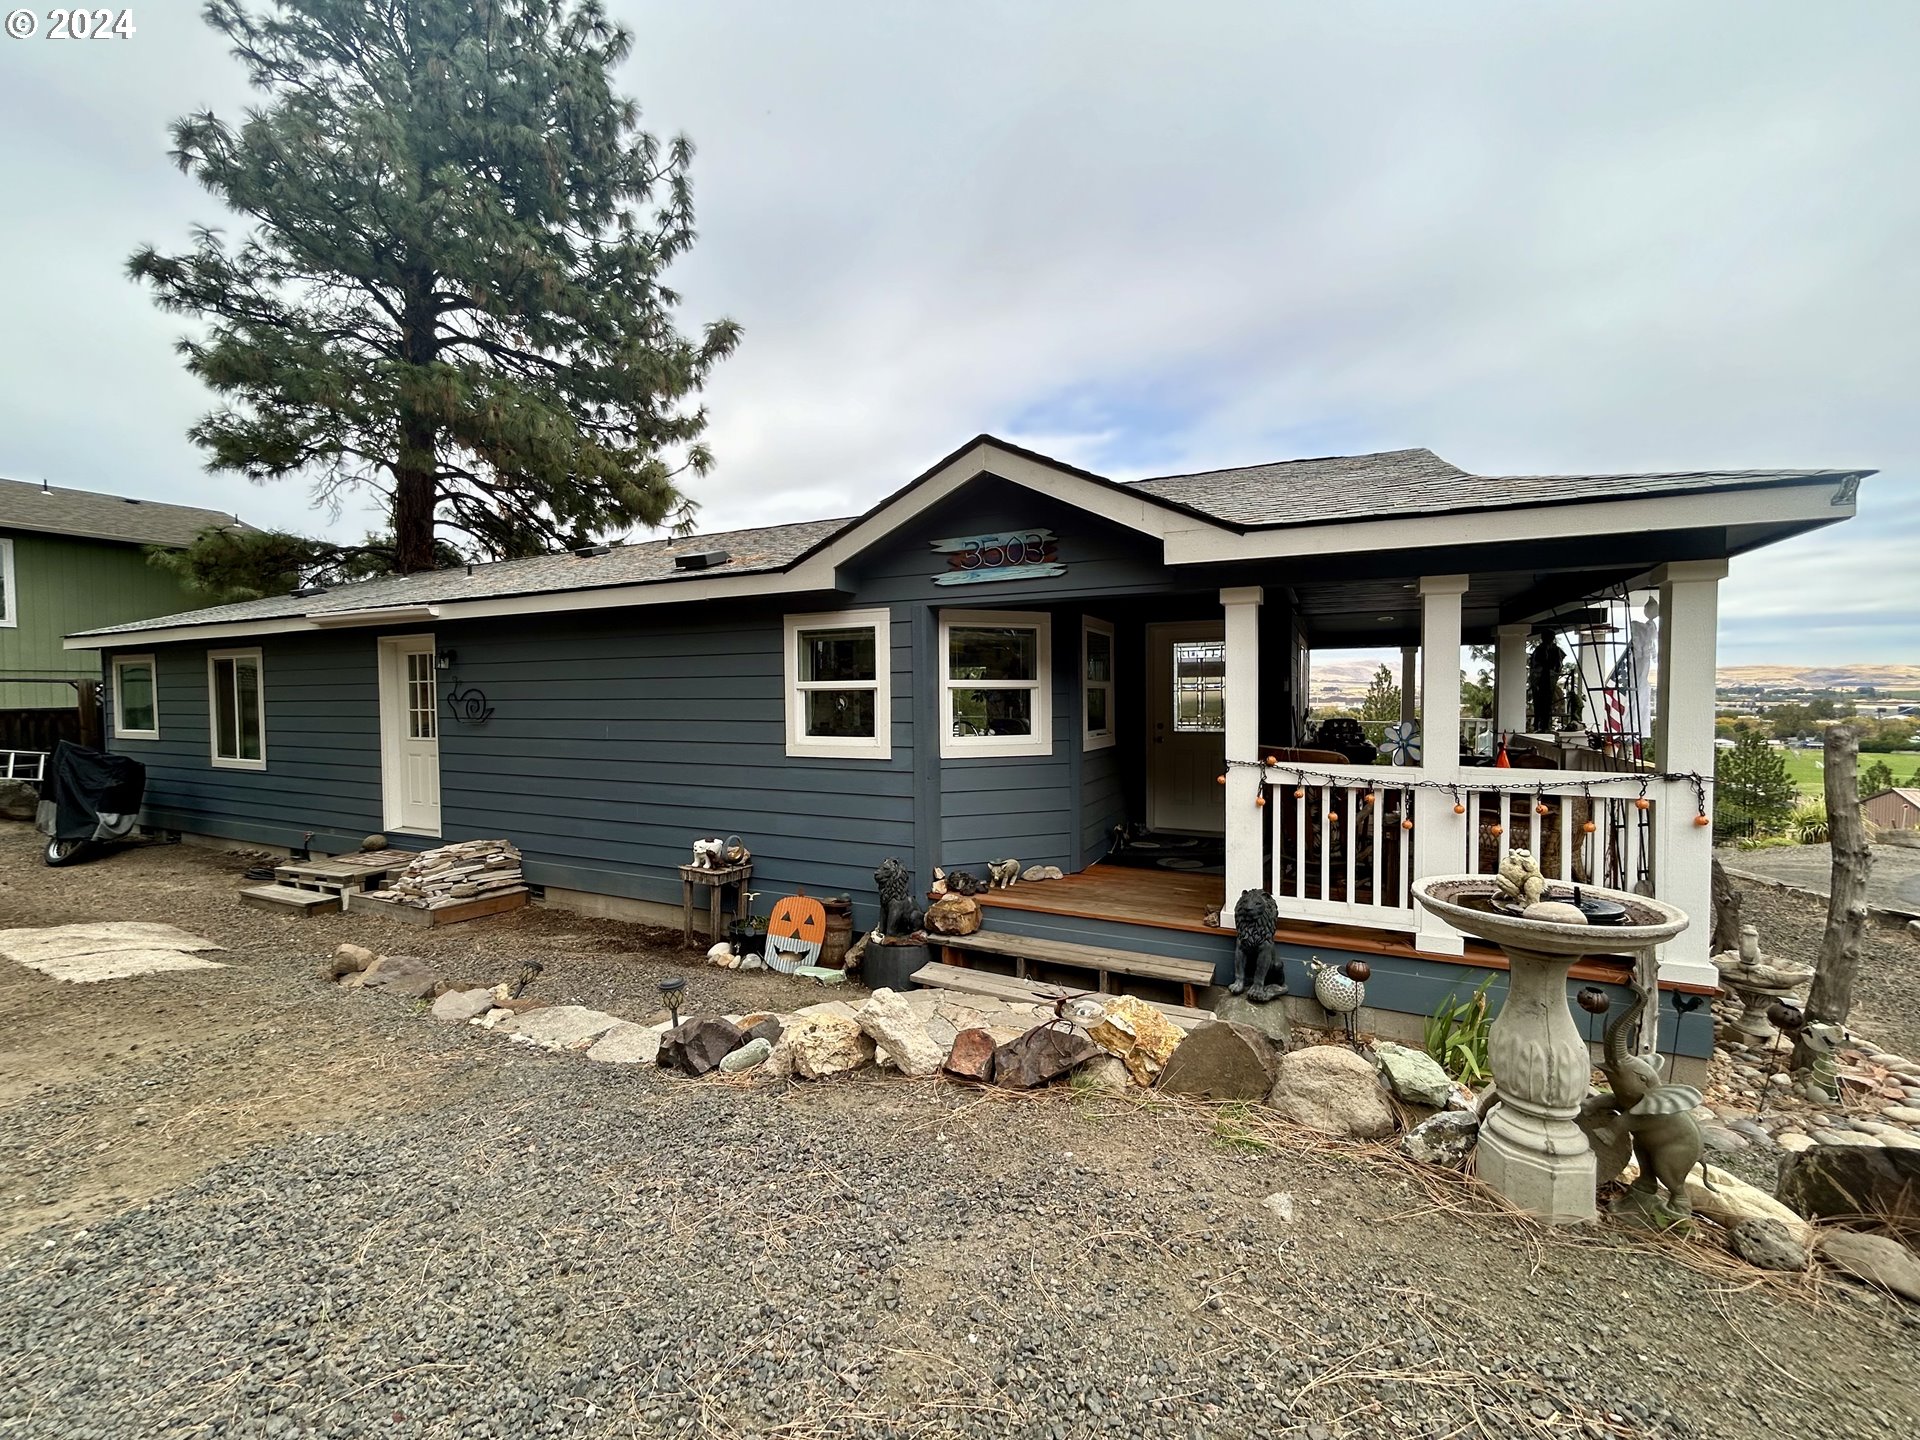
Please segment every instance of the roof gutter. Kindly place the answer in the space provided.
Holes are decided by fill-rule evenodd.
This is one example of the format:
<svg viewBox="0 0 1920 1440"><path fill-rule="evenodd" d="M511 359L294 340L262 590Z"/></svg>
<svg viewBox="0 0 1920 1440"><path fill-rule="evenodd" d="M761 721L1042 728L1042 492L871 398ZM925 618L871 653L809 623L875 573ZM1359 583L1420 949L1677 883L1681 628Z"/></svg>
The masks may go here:
<svg viewBox="0 0 1920 1440"><path fill-rule="evenodd" d="M436 618L440 612L438 605L430 602L410 605L310 613L305 618L309 624L319 628L342 628L354 626L396 624Z"/></svg>

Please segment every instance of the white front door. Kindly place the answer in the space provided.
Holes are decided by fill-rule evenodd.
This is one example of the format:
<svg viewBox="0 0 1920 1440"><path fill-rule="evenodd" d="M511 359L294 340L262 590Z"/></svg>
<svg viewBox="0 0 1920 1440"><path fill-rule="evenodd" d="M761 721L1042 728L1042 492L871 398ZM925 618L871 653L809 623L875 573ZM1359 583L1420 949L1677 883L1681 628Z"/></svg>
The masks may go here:
<svg viewBox="0 0 1920 1440"><path fill-rule="evenodd" d="M1147 821L1153 830L1215 834L1224 832L1223 791L1217 779L1224 769L1224 633L1221 621L1147 626L1150 742L1148 758Z"/></svg>
<svg viewBox="0 0 1920 1440"><path fill-rule="evenodd" d="M406 636L380 640L380 694L384 828L438 837L441 831L437 707L436 645L432 636Z"/></svg>

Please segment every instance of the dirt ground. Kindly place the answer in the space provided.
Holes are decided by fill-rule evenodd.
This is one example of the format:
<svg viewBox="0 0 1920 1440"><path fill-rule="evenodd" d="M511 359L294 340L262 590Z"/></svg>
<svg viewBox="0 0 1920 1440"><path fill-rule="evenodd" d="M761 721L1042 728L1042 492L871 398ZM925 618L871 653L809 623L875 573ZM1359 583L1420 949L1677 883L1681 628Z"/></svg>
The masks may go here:
<svg viewBox="0 0 1920 1440"><path fill-rule="evenodd" d="M1783 1276L1734 1264L1708 1243L1655 1242L1605 1226L1549 1233L1503 1213L1475 1188L1372 1148L1289 1135L1266 1111L1104 1099L1067 1086L1030 1098L863 1074L813 1086L687 1079L534 1052L469 1027L432 1024L412 1002L339 990L313 973L339 940L430 958L450 979L494 983L539 960L534 995L647 1018L664 974L685 975L695 1010L791 1009L811 999L783 977L713 971L661 933L536 908L434 933L360 915L278 916L238 903L247 856L181 847L129 850L72 870L43 869L26 826L0 825L0 928L97 919L164 920L228 946L225 968L90 985L64 985L10 963L0 969L0 1435L31 1437L653 1436L831 1440L844 1436L1238 1437L1293 1440L1847 1436L1911 1438L1920 1423L1920 1311L1821 1275Z"/></svg>

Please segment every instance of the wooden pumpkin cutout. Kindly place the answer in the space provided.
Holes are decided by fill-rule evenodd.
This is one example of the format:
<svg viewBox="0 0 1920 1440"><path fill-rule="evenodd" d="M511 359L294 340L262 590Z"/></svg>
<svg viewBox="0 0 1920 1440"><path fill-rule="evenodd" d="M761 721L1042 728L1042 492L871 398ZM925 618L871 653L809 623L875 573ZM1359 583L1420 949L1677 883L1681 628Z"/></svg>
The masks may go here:
<svg viewBox="0 0 1920 1440"><path fill-rule="evenodd" d="M818 962L826 934L826 912L821 902L801 894L781 899L775 906L768 923L765 959L771 968L787 974L799 966L812 966Z"/></svg>

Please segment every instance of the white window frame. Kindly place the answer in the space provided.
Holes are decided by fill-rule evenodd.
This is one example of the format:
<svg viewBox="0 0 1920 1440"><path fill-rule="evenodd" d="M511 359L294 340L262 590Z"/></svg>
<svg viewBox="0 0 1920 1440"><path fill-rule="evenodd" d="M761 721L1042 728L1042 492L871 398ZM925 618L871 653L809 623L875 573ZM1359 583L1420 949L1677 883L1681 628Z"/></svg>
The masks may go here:
<svg viewBox="0 0 1920 1440"><path fill-rule="evenodd" d="M1044 612L1009 612L943 609L939 616L938 657L941 704L940 708L941 754L944 759L980 756L1011 757L1047 757L1053 754L1053 684L1051 642L1051 616ZM1036 631L1036 678L1032 681L954 681L951 675L951 630L981 627L1024 627ZM958 689L1033 689L1033 732L1027 736L958 736L953 733L953 692Z"/></svg>
<svg viewBox="0 0 1920 1440"><path fill-rule="evenodd" d="M1116 743L1114 692L1118 666L1114 627L1110 622L1083 615L1080 677L1084 751L1090 752L1113 747ZM1088 679L1090 652L1089 637L1092 633L1102 635L1108 643L1109 672L1107 681L1097 682ZM1104 691L1106 696L1106 729L1095 731L1089 724L1090 710L1087 697L1094 690Z"/></svg>
<svg viewBox="0 0 1920 1440"><path fill-rule="evenodd" d="M886 607L843 611L785 615L783 628L786 752L789 757L874 760L891 760L891 674L890 615ZM863 628L874 632L875 677L871 682L800 680L799 643L802 632ZM805 694L817 690L843 691L869 689L874 693L875 735L870 737L813 736L806 733Z"/></svg>
<svg viewBox="0 0 1920 1440"><path fill-rule="evenodd" d="M15 575L15 558L13 540L0 537L0 602L0 628L18 628L17 590Z"/></svg>
<svg viewBox="0 0 1920 1440"><path fill-rule="evenodd" d="M157 664L152 654L115 655L112 661L113 709L114 735L118 739L156 740L160 738L157 673ZM127 666L143 665L148 668L152 690L153 726L149 729L136 729L128 727L124 720L122 670Z"/></svg>
<svg viewBox="0 0 1920 1440"><path fill-rule="evenodd" d="M263 653L259 647L234 649L210 650L207 655L208 705L208 727L210 763L215 768L255 771L264 771L267 767L267 723ZM217 748L219 739L216 692L217 662L221 660L241 661L248 659L254 662L259 679L260 693L258 710L260 758L256 760L221 756ZM239 709L236 694L236 726L239 722Z"/></svg>

